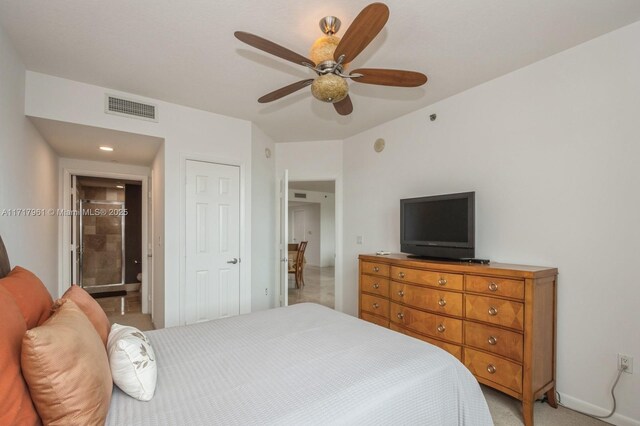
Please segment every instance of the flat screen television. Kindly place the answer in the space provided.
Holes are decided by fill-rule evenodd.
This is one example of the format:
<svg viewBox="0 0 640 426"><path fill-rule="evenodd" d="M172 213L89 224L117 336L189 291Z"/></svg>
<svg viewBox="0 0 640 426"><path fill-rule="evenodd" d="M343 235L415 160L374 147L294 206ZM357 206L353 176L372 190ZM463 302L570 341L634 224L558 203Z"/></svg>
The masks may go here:
<svg viewBox="0 0 640 426"><path fill-rule="evenodd" d="M401 234L401 251L418 257L445 259L473 258L475 254L475 192L460 193L405 199L400 200Z"/></svg>

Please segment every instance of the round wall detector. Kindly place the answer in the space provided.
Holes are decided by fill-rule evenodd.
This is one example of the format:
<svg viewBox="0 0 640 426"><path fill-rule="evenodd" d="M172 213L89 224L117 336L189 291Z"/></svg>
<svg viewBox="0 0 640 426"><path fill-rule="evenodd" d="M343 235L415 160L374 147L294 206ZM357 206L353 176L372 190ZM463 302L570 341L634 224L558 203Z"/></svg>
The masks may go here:
<svg viewBox="0 0 640 426"><path fill-rule="evenodd" d="M376 140L373 147L374 147L375 152L379 153L383 151L385 147L386 144L384 139L380 138Z"/></svg>

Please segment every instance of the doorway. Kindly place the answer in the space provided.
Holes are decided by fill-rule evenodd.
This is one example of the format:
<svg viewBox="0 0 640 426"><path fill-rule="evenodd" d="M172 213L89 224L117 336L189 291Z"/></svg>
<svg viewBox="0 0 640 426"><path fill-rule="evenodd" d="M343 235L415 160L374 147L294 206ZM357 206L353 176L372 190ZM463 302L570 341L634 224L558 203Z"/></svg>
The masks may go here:
<svg viewBox="0 0 640 426"><path fill-rule="evenodd" d="M307 302L317 303L335 309L335 286L336 228L335 181L294 181L289 181L288 206L289 266L290 272L299 254L298 249L302 240L307 242L302 261L302 283L296 283L295 274L289 272L288 287L288 303L293 304Z"/></svg>
<svg viewBox="0 0 640 426"><path fill-rule="evenodd" d="M143 221L142 182L138 181L78 175L71 175L71 205L73 209L71 232L73 253L71 259L71 282L79 285L92 295L103 309L111 321L135 326L145 329L152 329L150 317L143 315L142 307L143 303Z"/></svg>

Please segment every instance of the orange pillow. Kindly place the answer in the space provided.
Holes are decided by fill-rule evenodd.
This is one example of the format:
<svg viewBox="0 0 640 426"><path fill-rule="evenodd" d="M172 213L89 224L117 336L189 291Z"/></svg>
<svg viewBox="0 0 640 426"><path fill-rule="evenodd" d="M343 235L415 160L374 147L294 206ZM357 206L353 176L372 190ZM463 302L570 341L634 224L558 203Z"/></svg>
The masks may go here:
<svg viewBox="0 0 640 426"><path fill-rule="evenodd" d="M79 286L74 284L66 291L62 297L62 299L70 299L81 309L91 322L102 340L105 347L106 348L108 337L111 327L110 323L103 309L89 293ZM59 302L58 300L53 307L53 312L57 309Z"/></svg>
<svg viewBox="0 0 640 426"><path fill-rule="evenodd" d="M113 384L106 350L93 326L86 316L72 300L63 300L57 310L46 323L26 332L22 341L22 370L38 413L45 425L104 425L108 412Z"/></svg>
<svg viewBox="0 0 640 426"><path fill-rule="evenodd" d="M16 303L20 309L24 317L28 330L45 322L49 317L53 301L47 289L37 276L20 266L16 266L6 277L0 280L0 284L11 293Z"/></svg>
<svg viewBox="0 0 640 426"><path fill-rule="evenodd" d="M34 407L25 381L21 373L20 362L22 339L26 331L26 326L21 312L11 294L0 285L0 425L32 425L39 424L39 417Z"/></svg>

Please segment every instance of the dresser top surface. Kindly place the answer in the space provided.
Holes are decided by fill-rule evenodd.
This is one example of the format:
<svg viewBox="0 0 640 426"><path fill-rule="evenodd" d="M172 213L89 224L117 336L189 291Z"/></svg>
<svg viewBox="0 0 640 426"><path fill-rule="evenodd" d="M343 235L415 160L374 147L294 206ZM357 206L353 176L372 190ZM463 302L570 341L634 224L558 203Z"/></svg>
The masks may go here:
<svg viewBox="0 0 640 426"><path fill-rule="evenodd" d="M557 268L549 267L525 265L511 264L492 262L489 264L480 264L458 261L434 260L410 258L408 255L400 253L395 253L388 255L364 254L359 254L359 259L365 261L390 264L401 264L404 266L428 269L443 269L454 272L494 275L515 275L526 278L536 278L557 275Z"/></svg>

